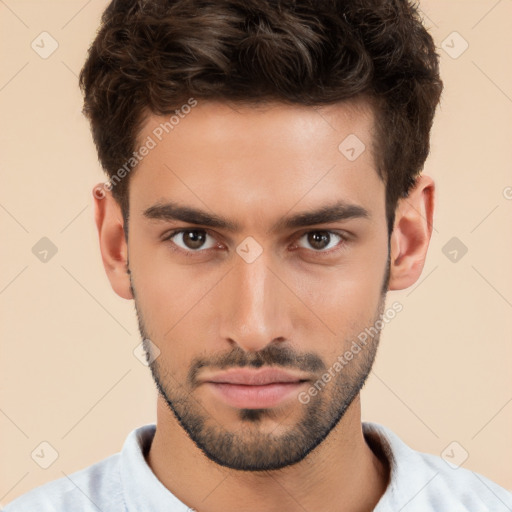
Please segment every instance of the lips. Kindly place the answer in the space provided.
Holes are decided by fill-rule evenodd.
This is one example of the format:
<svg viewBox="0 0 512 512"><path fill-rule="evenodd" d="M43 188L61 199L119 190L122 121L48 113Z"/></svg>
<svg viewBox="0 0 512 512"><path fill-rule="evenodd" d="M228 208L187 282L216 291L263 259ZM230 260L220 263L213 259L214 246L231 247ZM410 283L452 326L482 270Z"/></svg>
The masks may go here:
<svg viewBox="0 0 512 512"><path fill-rule="evenodd" d="M257 409L274 407L293 397L309 379L305 375L292 373L276 368L263 368L258 370L242 369L233 369L225 372L214 374L205 377L201 380L211 391L215 398L219 399L228 405L236 408Z"/></svg>
<svg viewBox="0 0 512 512"><path fill-rule="evenodd" d="M293 374L276 368L266 368L257 370L238 369L225 372L202 379L207 382L246 385L258 386L277 383L290 383L308 380L307 376Z"/></svg>

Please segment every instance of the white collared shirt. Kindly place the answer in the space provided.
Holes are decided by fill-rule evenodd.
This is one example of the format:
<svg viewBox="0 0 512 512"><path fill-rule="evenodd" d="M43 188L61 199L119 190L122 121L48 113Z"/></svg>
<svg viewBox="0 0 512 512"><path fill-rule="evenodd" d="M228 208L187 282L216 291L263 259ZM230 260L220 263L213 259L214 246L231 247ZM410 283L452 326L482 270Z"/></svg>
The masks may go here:
<svg viewBox="0 0 512 512"><path fill-rule="evenodd" d="M37 487L14 500L4 508L4 512L189 512L190 508L176 497L159 481L145 460L156 430L156 424L148 424L135 429L128 435L121 451L79 471ZM362 422L364 437L375 452L376 447L388 458L391 470L389 485L374 510L380 512L512 512L512 494L480 474L461 467L455 468L440 457L413 450L388 428L374 422Z"/></svg>

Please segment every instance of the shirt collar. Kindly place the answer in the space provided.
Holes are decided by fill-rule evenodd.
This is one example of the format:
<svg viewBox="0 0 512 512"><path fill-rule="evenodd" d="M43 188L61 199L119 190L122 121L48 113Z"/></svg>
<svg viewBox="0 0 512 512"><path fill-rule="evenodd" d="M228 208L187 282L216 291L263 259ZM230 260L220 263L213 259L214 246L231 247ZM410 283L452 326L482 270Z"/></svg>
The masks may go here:
<svg viewBox="0 0 512 512"><path fill-rule="evenodd" d="M145 459L156 431L156 424L148 424L133 430L128 436L122 448L120 463L120 471L122 484L124 492L126 508L128 512L139 512L143 511L160 512L190 512L190 508L173 495L160 481L153 472Z"/></svg>
<svg viewBox="0 0 512 512"><path fill-rule="evenodd" d="M129 434L122 448L120 463L120 471L126 506L128 512L138 512L149 509L153 512L190 512L190 508L182 502L163 485L153 472L145 459L156 431L156 424L148 424L135 429ZM390 479L386 490L375 510L387 510L386 505L394 500L404 498L396 483L406 476L402 474L405 468L398 464L396 458L400 459L405 455L411 456L411 450L391 431L385 427L376 423L368 422L362 422L364 437L371 449L376 453L381 453L388 461L390 468ZM408 453L395 453L401 450Z"/></svg>
<svg viewBox="0 0 512 512"><path fill-rule="evenodd" d="M390 476L387 488L375 508L374 512L396 509L397 503L404 504L403 508L411 499L411 490L424 488L426 482L435 477L438 471L424 463L420 454L412 449L405 443L390 429L380 424L372 422L362 422L363 433L366 441L374 453L381 453L388 461L390 469Z"/></svg>

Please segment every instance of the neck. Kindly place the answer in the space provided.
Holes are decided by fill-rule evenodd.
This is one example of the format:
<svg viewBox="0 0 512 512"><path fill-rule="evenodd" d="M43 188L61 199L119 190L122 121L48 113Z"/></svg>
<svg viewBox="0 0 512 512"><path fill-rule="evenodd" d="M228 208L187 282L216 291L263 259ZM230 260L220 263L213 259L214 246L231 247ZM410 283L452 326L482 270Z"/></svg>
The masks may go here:
<svg viewBox="0 0 512 512"><path fill-rule="evenodd" d="M340 512L372 511L387 487L389 471L387 462L378 458L367 445L362 430L359 396L355 399L338 424L324 441L299 463L278 470L266 471L239 471L221 466L207 458L188 436L159 395L157 413L157 428L146 462L164 486L189 507L200 512L228 512L240 510L240 503L244 504L243 509L248 512L265 510L271 512L302 512L306 510L336 510Z"/></svg>

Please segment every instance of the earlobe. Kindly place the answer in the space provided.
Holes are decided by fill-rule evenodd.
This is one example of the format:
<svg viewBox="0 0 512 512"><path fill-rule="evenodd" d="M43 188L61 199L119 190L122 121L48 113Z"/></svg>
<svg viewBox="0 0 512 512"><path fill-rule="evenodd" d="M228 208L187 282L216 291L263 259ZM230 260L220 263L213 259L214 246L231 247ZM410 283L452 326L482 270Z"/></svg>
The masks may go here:
<svg viewBox="0 0 512 512"><path fill-rule="evenodd" d="M110 191L105 189L102 184L97 184L93 189L93 194L95 205L95 221L98 231L101 255L104 267L112 287L119 296L128 300L133 298L131 290L127 264L128 250L123 225L123 219L121 209L119 205L112 195Z"/></svg>
<svg viewBox="0 0 512 512"><path fill-rule="evenodd" d="M424 175L420 175L415 186L407 198L400 199L397 206L394 227L391 237L391 254L389 290L399 290L408 288L418 280L422 272L424 265L432 231L435 187L435 183L431 177Z"/></svg>

